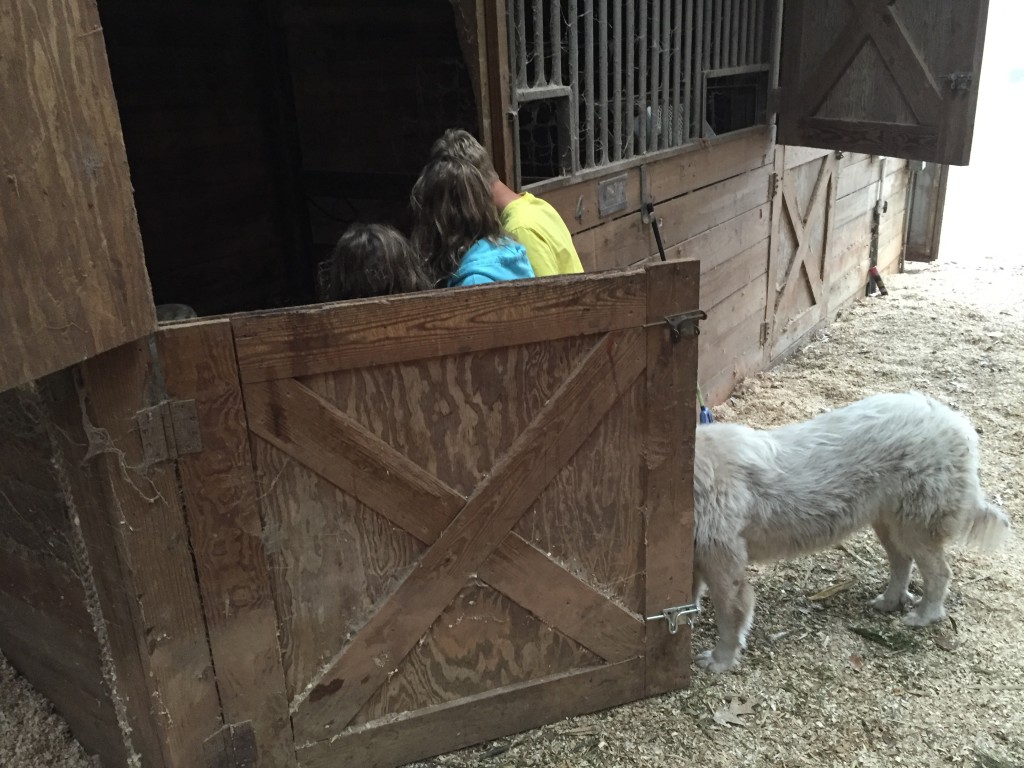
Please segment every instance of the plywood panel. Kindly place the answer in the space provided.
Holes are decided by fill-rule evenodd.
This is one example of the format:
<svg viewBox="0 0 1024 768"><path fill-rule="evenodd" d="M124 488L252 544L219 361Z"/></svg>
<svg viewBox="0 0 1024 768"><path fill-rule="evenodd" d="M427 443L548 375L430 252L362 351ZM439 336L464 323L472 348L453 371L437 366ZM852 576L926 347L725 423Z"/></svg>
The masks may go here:
<svg viewBox="0 0 1024 768"><path fill-rule="evenodd" d="M125 151L95 1L37 6L5 0L0 8L4 21L0 28L0 105L4 116L0 128L0 256L4 278L0 285L0 332L5 340L0 354L0 390L34 379L146 334L155 327L155 314L143 257Z"/></svg>
<svg viewBox="0 0 1024 768"><path fill-rule="evenodd" d="M353 720L353 727L393 714L418 710L517 684L600 664L601 659L549 627L512 601L484 585L470 583L439 616L430 630Z"/></svg>

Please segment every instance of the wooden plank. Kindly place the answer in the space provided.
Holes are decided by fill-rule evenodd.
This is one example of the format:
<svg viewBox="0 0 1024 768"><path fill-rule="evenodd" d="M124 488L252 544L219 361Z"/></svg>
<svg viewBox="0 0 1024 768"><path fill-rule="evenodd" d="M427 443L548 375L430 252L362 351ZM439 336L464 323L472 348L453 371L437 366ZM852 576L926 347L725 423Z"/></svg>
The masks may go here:
<svg viewBox="0 0 1024 768"><path fill-rule="evenodd" d="M189 532L225 723L251 722L261 767L282 768L296 765L277 630L277 620L263 541L248 438L230 322L223 320L164 329L157 336L157 345L169 398L195 401L202 443L202 452L180 456L178 464Z"/></svg>
<svg viewBox="0 0 1024 768"><path fill-rule="evenodd" d="M95 594L91 610L94 622L103 623L106 644L101 657L109 673L106 678L124 743L124 751L137 757L143 765L159 768L165 764L157 718L152 706L152 692L143 656L146 645L139 640L145 633L131 575L125 569L118 542L123 533L116 514L116 503L99 468L85 461L91 445L85 430L84 393L69 370L39 381L54 425L54 448L67 468L68 492L75 501L75 527L83 548L82 561L88 561L88 571Z"/></svg>
<svg viewBox="0 0 1024 768"><path fill-rule="evenodd" d="M767 270L762 270L758 275L717 304L706 309L709 318L702 323L701 338L707 335L709 340L723 337L739 322L753 312L762 311L761 299L767 292Z"/></svg>
<svg viewBox="0 0 1024 768"><path fill-rule="evenodd" d="M761 322L758 314L750 314L730 332L726 345L735 350L734 354L723 354L706 367L713 372L701 372L701 381L704 388L704 397L709 404L719 404L725 401L732 393L737 385L748 376L764 368L765 351L758 343ZM716 373L712 370L716 368L720 368Z"/></svg>
<svg viewBox="0 0 1024 768"><path fill-rule="evenodd" d="M246 386L247 407L252 431L429 546L434 543L465 505L466 499L315 394L293 380ZM642 627L634 616L549 559L513 532L500 543L493 555L480 566L478 576L549 624L607 660L618 661L638 653ZM566 606L566 595L574 599Z"/></svg>
<svg viewBox="0 0 1024 768"><path fill-rule="evenodd" d="M498 342L509 345L623 329L640 325L644 316L643 272L633 271L610 278L590 275L547 278L415 294L235 317L232 321L242 380L247 383L483 350Z"/></svg>
<svg viewBox="0 0 1024 768"><path fill-rule="evenodd" d="M521 435L437 541L421 559L418 566L324 672L293 705L296 739L317 740L345 726L417 641L470 576L506 536L531 503L644 368L639 330L610 334L600 341Z"/></svg>
<svg viewBox="0 0 1024 768"><path fill-rule="evenodd" d="M639 619L582 580L574 576L531 544L514 533L504 539L493 555L484 562L479 571L480 578L530 611L546 624L562 632L607 661L615 663L638 655L643 651L643 625Z"/></svg>
<svg viewBox="0 0 1024 768"><path fill-rule="evenodd" d="M708 144L692 144L678 150L672 150L663 157L645 157L643 161L653 201L663 201L745 173L770 163L774 150L769 129L763 125L749 130L710 140ZM546 182L531 186L530 191L551 203L574 234L640 211L641 201L639 158L631 162L603 169L597 174L584 174L584 179L571 182ZM600 180L621 173L626 173L626 210L604 217L599 214L598 187Z"/></svg>
<svg viewBox="0 0 1024 768"><path fill-rule="evenodd" d="M821 158L831 153L833 150L810 147L796 146L786 146L784 149L784 167L786 171Z"/></svg>
<svg viewBox="0 0 1024 768"><path fill-rule="evenodd" d="M89 0L80 3L38 6L5 1L0 28L0 80L4 117L0 124L0 165L5 171L0 187L0 249L3 273L11 278L0 286L0 332L5 340L0 353L0 391L35 379L143 335L155 328L155 314L144 261L124 146L96 4Z"/></svg>
<svg viewBox="0 0 1024 768"><path fill-rule="evenodd" d="M858 121L808 117L799 119L798 126L803 143L808 146L829 148L841 146L845 150L872 153L883 147L885 153L895 156L932 159L936 156L940 139L940 133L938 127L880 123L871 121Z"/></svg>
<svg viewBox="0 0 1024 768"><path fill-rule="evenodd" d="M336 740L322 740L301 747L298 754L300 768L333 768L340 765L360 766L364 768L387 768L556 721L572 715L597 711L643 697L643 662L638 658L614 665L603 666L506 687L463 700L396 717L381 725L345 734Z"/></svg>
<svg viewBox="0 0 1024 768"><path fill-rule="evenodd" d="M222 726L220 707L201 604L174 465L170 463L146 465L135 421L136 412L162 398L147 344L135 341L85 362L82 367L83 383L91 405L86 418L107 437L92 445L93 453L86 464L102 477L118 533L117 548L135 602L136 638L148 680L167 765L203 765L202 741Z"/></svg>
<svg viewBox="0 0 1024 768"><path fill-rule="evenodd" d="M666 252L677 244L731 220L743 213L759 207L768 201L770 168L764 167L665 202L656 208ZM650 225L644 224L639 216L619 218L596 231L596 249L602 259L607 259L605 266L630 264L657 254L657 250Z"/></svg>
<svg viewBox="0 0 1024 768"><path fill-rule="evenodd" d="M706 287L703 283L703 276L726 263L737 255L745 252L757 243L768 238L770 231L770 204L766 203L666 249L667 260L700 260L702 277L702 303L707 294Z"/></svg>
<svg viewBox="0 0 1024 768"><path fill-rule="evenodd" d="M285 380L245 386L246 409L253 432L425 543L432 543L466 503L463 497L316 394L294 380Z"/></svg>
<svg viewBox="0 0 1024 768"><path fill-rule="evenodd" d="M769 254L769 241L767 237L759 242L710 271L701 271L701 308L708 312L710 321L719 312L718 307L730 296L757 281L760 285L760 278L767 273ZM766 295L758 297L750 296L751 306L757 305L763 308Z"/></svg>
<svg viewBox="0 0 1024 768"><path fill-rule="evenodd" d="M698 336L692 334L674 342L666 327L657 323L664 317L696 309L699 301L700 265L690 262L676 262L648 267L648 323L656 324L647 329L647 426L645 507L647 520L646 582L645 616L656 616L664 609L686 604L692 601L693 533L693 464ZM645 679L644 692L648 697L688 685L690 677L690 634L688 625L671 634L666 620L652 622L648 617L646 631Z"/></svg>

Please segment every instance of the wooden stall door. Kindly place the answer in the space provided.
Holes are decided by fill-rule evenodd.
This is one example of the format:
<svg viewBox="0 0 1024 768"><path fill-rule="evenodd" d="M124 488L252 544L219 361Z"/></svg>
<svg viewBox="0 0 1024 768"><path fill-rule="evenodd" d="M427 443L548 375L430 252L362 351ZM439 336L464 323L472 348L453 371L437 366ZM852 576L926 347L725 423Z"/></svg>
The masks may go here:
<svg viewBox="0 0 1024 768"><path fill-rule="evenodd" d="M65 3L30 3L0 0L0 193L0 391L28 382L144 336L155 328L155 312L143 255L122 134L95 0Z"/></svg>
<svg viewBox="0 0 1024 768"><path fill-rule="evenodd" d="M964 166L969 161L987 15L988 0L786 0L784 14L778 142L782 144L813 146Z"/></svg>
<svg viewBox="0 0 1024 768"><path fill-rule="evenodd" d="M784 146L778 154L770 252L767 330L771 360L783 354L812 328L827 317L827 302L823 285L827 284L826 268L835 207L838 160L834 153Z"/></svg>
<svg viewBox="0 0 1024 768"><path fill-rule="evenodd" d="M665 621L644 619L691 600L692 478L696 337L683 334L675 342L664 317L697 308L698 264L674 263L626 273L541 280L249 316L232 319L281 641L285 680L299 766L390 766L682 686L689 680L689 632L669 633Z"/></svg>

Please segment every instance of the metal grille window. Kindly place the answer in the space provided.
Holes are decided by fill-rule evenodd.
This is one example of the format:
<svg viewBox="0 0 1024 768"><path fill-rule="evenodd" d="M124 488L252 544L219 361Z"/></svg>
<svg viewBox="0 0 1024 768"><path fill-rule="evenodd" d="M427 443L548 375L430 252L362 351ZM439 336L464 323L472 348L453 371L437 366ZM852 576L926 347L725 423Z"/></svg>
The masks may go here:
<svg viewBox="0 0 1024 768"><path fill-rule="evenodd" d="M508 0L513 112L518 145L517 170L522 185L614 164L653 152L680 147L698 139L765 121L774 0Z"/></svg>

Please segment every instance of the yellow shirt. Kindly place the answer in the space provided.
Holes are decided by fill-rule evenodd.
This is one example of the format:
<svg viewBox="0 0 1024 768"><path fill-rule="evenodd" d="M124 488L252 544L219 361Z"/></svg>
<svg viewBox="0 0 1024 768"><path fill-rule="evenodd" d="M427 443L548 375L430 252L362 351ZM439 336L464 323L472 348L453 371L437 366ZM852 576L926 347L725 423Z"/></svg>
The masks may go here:
<svg viewBox="0 0 1024 768"><path fill-rule="evenodd" d="M505 207L501 214L502 224L506 232L525 246L528 258L537 277L564 274L583 273L583 268L566 225L557 212L549 203L529 193L525 193Z"/></svg>

